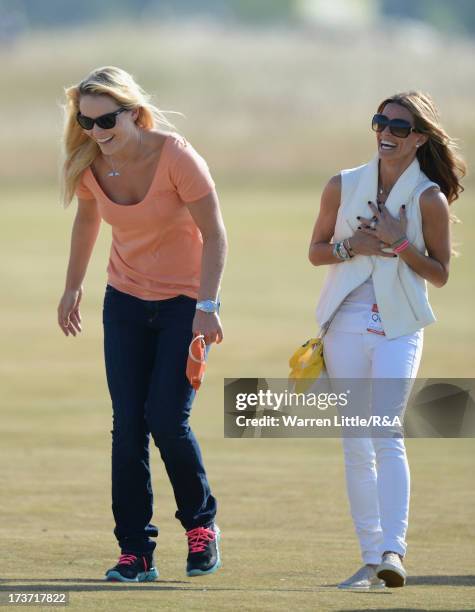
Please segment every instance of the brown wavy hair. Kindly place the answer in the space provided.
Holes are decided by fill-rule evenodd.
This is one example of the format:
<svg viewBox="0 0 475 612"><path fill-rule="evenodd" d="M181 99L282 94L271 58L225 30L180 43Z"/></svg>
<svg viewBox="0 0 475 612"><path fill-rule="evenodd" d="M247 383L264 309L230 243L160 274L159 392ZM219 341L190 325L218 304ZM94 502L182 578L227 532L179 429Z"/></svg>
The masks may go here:
<svg viewBox="0 0 475 612"><path fill-rule="evenodd" d="M428 178L438 184L450 204L457 199L464 189L460 182L466 173L466 163L457 153L457 146L454 140L450 138L441 125L439 113L431 97L418 91L410 91L408 92L398 93L383 100L378 107L378 113L381 113L387 104L399 104L408 110L414 116L414 128L419 132L428 135L428 141L419 147L416 154L422 170Z"/></svg>

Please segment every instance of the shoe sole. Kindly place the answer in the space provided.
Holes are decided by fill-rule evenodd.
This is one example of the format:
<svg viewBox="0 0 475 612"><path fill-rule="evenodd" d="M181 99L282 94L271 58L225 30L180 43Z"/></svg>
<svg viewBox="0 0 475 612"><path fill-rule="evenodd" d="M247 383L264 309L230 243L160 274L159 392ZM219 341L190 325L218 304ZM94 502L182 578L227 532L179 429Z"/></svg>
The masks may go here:
<svg viewBox="0 0 475 612"><path fill-rule="evenodd" d="M384 581L387 587L392 588L399 588L405 586L406 577L398 572L392 567L382 565L377 571L377 577Z"/></svg>
<svg viewBox="0 0 475 612"><path fill-rule="evenodd" d="M135 578L127 578L123 576L118 572L113 570L107 573L104 579L108 581L125 582L145 582L152 581L156 580L159 576L159 572L156 568L152 568L152 569L146 572L139 572Z"/></svg>
<svg viewBox="0 0 475 612"><path fill-rule="evenodd" d="M207 570L193 569L185 572L188 577L193 577L211 574L215 573L221 566L221 559L220 554L219 543L221 535L219 528L216 528L216 540L217 556L217 560L215 564L211 568Z"/></svg>
<svg viewBox="0 0 475 612"><path fill-rule="evenodd" d="M338 585L337 588L341 590L362 591L370 591L381 590L386 588L385 584L381 584L379 585L372 585L367 587L349 586L344 586Z"/></svg>

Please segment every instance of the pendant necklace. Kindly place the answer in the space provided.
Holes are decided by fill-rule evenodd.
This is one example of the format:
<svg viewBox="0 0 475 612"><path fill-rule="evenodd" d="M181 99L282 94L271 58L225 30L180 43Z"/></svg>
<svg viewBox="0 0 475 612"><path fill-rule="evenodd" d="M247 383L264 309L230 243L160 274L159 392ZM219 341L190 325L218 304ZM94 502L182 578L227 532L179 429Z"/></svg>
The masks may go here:
<svg viewBox="0 0 475 612"><path fill-rule="evenodd" d="M391 190L392 189L386 189L381 185L381 181L379 175L378 177L378 190L377 204L379 205L384 203L380 200L383 196L388 197Z"/></svg>
<svg viewBox="0 0 475 612"><path fill-rule="evenodd" d="M392 189L385 189L380 183L378 187L378 192L380 196L385 195L387 196L391 190Z"/></svg>
<svg viewBox="0 0 475 612"><path fill-rule="evenodd" d="M118 167L115 166L111 156L111 162L108 161L104 155L104 158L107 164L111 167L111 171L107 173L107 176L111 177L115 177L120 176L120 174L119 170L123 168L128 162L130 160L126 160L123 164ZM140 147L142 139L142 135L140 131L139 130L138 141L138 147L136 148L140 149Z"/></svg>
<svg viewBox="0 0 475 612"><path fill-rule="evenodd" d="M388 196L391 190L385 189L381 186L378 186L378 193L376 201L378 209L381 213L382 207L383 206L384 206ZM384 202L383 200L384 197Z"/></svg>
<svg viewBox="0 0 475 612"><path fill-rule="evenodd" d="M378 164L378 186L377 190L378 194L377 197L377 201L378 207L384 203L381 201L381 197L385 195L387 200L387 198L391 190L392 189L386 189L383 187L381 183L382 183L380 173L380 164Z"/></svg>

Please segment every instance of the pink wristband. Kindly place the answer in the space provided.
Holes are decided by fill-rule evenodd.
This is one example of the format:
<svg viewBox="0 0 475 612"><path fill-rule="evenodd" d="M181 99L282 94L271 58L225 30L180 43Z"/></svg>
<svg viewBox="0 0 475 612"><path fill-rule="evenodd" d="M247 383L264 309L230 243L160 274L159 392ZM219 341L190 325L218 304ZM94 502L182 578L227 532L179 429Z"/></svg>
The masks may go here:
<svg viewBox="0 0 475 612"><path fill-rule="evenodd" d="M409 245L410 244L408 240L406 239L405 241L400 244L400 245L393 249L393 252L397 254L405 250Z"/></svg>

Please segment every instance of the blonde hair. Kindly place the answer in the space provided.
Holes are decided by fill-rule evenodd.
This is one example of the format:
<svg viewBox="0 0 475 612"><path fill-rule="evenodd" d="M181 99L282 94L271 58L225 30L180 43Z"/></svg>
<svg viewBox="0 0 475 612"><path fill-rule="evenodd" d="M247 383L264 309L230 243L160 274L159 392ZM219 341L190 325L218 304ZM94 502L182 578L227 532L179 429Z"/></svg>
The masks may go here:
<svg viewBox="0 0 475 612"><path fill-rule="evenodd" d="M174 127L164 114L171 111L161 111L151 103L151 97L137 84L132 75L121 69L113 66L107 66L94 70L78 84L65 88L66 102L63 106L64 118L63 143L63 153L60 174L60 184L61 202L65 208L69 205L73 198L82 173L94 160L100 152L99 146L89 137L85 134L76 119L79 108L80 97L84 95L107 95L116 101L119 106L129 110L139 108L136 124L144 129L149 130L159 126L172 131Z"/></svg>

